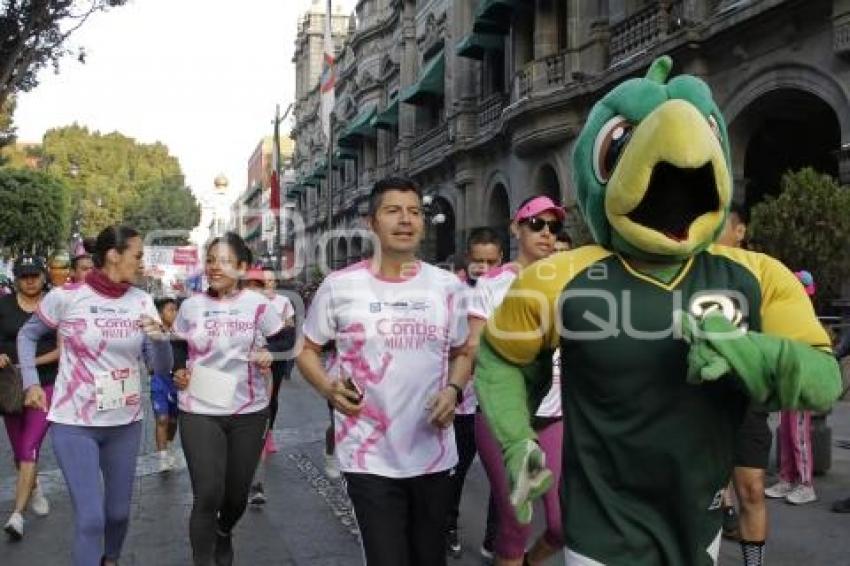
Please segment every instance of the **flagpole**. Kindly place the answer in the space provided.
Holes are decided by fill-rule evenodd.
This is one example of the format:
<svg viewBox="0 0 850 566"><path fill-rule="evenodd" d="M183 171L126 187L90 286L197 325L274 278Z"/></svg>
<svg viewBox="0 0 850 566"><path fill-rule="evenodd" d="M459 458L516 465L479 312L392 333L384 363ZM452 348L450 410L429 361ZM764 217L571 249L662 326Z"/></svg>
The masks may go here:
<svg viewBox="0 0 850 566"><path fill-rule="evenodd" d="M283 267L283 252L281 226L281 213L283 209L283 203L284 197L282 193L283 187L283 181L281 175L280 144L279 126L281 121L280 114L280 104L276 104L276 110L275 115L273 149L276 153L273 157L275 165L275 173L277 177L278 189L278 208L275 212L275 240L274 251L276 259L275 270L281 274Z"/></svg>
<svg viewBox="0 0 850 566"><path fill-rule="evenodd" d="M333 153L334 113L332 107L328 113L327 152L327 184L328 194L327 213L328 217L327 222L327 228L329 236L333 231L333 201L334 193L333 170ZM330 53L325 53L325 57L335 55L334 51L332 35L332 4L331 0L327 0L327 6L325 26L324 51L330 50ZM336 269L335 260L335 242L333 238L328 238L329 248L327 251L328 257L328 267L333 270ZM335 72L331 69L331 73Z"/></svg>

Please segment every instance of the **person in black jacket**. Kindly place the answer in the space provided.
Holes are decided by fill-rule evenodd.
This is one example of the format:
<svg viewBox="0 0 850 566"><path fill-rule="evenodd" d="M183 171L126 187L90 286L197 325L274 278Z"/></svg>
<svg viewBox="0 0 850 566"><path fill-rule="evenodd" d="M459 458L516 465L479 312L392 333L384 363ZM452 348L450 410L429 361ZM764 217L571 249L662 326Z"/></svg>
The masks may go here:
<svg viewBox="0 0 850 566"><path fill-rule="evenodd" d="M20 540L23 536L23 515L28 502L34 514L41 516L49 514L49 504L36 481L38 459L41 445L48 429L47 412L26 406L20 414L4 416L5 426L13 451L18 474L14 509L4 528L12 540ZM0 297L0 368L19 363L16 342L18 332L37 309L45 291L46 271L44 264L38 257L24 256L18 258L14 265L16 293ZM58 366L58 352L55 332L44 336L37 345L36 358L40 383L50 402Z"/></svg>

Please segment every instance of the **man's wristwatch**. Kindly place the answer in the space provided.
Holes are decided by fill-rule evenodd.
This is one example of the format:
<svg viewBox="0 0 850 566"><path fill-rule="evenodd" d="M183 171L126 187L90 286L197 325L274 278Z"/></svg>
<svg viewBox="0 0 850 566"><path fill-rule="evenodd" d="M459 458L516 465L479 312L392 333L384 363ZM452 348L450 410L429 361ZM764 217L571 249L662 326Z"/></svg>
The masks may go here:
<svg viewBox="0 0 850 566"><path fill-rule="evenodd" d="M447 387L454 389L456 396L456 406L460 406L462 404L464 395L463 394L463 389L458 385L454 383L448 382Z"/></svg>

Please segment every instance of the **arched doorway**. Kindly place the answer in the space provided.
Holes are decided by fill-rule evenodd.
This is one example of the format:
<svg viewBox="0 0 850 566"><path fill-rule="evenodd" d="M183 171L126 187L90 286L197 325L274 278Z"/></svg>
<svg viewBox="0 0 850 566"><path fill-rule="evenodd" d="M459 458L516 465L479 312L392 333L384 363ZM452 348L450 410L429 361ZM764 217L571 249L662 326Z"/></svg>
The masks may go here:
<svg viewBox="0 0 850 566"><path fill-rule="evenodd" d="M335 268L340 269L349 264L348 253L348 243L346 239L338 236L336 244L336 254L334 258Z"/></svg>
<svg viewBox="0 0 850 566"><path fill-rule="evenodd" d="M350 254L349 262L357 262L363 259L363 240L360 236L356 236L351 239Z"/></svg>
<svg viewBox="0 0 850 566"><path fill-rule="evenodd" d="M506 187L501 183L497 183L492 190L488 204L487 221L486 225L497 232L501 238L506 258L510 247L510 236L509 227L511 220L511 216L510 203Z"/></svg>
<svg viewBox="0 0 850 566"><path fill-rule="evenodd" d="M455 214L450 202L443 197L435 196L431 208L432 213L426 218L425 235L422 245L422 257L427 261L437 264L444 263L455 254Z"/></svg>
<svg viewBox="0 0 850 566"><path fill-rule="evenodd" d="M561 203L561 188L558 176L554 168L548 164L544 164L538 172L536 183L533 187L533 191L537 194L542 194L548 196L558 203Z"/></svg>
<svg viewBox="0 0 850 566"><path fill-rule="evenodd" d="M781 176L790 170L795 171L805 167L812 167L820 172L837 177L839 172L836 151L840 146L840 126L834 110L823 100L816 95L797 89L785 88L771 91L752 102L730 126L730 134L733 141L745 144L743 152L743 179L744 201L748 208L764 199L768 195L778 195L781 189Z"/></svg>

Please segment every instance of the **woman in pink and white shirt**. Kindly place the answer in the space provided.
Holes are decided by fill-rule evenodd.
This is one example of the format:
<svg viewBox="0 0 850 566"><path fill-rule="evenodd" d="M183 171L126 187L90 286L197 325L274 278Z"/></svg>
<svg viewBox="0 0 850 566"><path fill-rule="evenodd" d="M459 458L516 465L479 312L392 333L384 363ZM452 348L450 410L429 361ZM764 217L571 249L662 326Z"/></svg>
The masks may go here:
<svg viewBox="0 0 850 566"><path fill-rule="evenodd" d="M520 524L517 520L510 501L510 488L499 445L493 436L484 414L479 412L476 416L475 429L477 448L491 484L491 489L496 502L498 527L493 549L498 566L519 566L523 564L542 564L564 545L558 489L560 475L563 428L561 408L559 353L553 355L553 382L549 391L538 407L533 422L541 448L546 455L546 463L555 477L552 488L543 497L547 529L526 554L525 549L531 526ZM521 203L511 225L511 231L518 241L518 255L515 261L498 267L479 279L474 290L469 310L470 337L465 355L457 363L469 363L470 358L478 349L479 339L487 320L503 300L511 285L525 267L553 253L557 234L563 229L564 210L547 196L534 196Z"/></svg>
<svg viewBox="0 0 850 566"><path fill-rule="evenodd" d="M190 520L190 538L195 566L225 565L233 562L231 531L244 512L253 476L259 460L268 424L269 395L265 375L272 363L271 351L284 351L286 339L283 321L272 304L263 294L241 289L241 282L251 262L251 252L239 235L227 233L210 241L206 249L205 273L210 285L207 292L194 295L183 302L173 326L175 334L186 341L188 346L187 368L178 368L174 373L175 383L179 390L179 427L194 494L194 502Z"/></svg>
<svg viewBox="0 0 850 566"><path fill-rule="evenodd" d="M119 557L128 526L132 490L141 435L142 406L140 392L140 373L145 361L158 373L170 373L173 353L149 294L131 286L141 272L143 248L139 233L126 226L110 226L99 234L91 251L95 267L81 283L68 284L54 289L44 297L37 310L18 335L18 351L28 406L47 409L47 397L39 385L35 362L36 343L45 333L58 331L60 346L59 368L48 413L53 449L69 490L74 510L73 564L77 566L114 565Z"/></svg>

